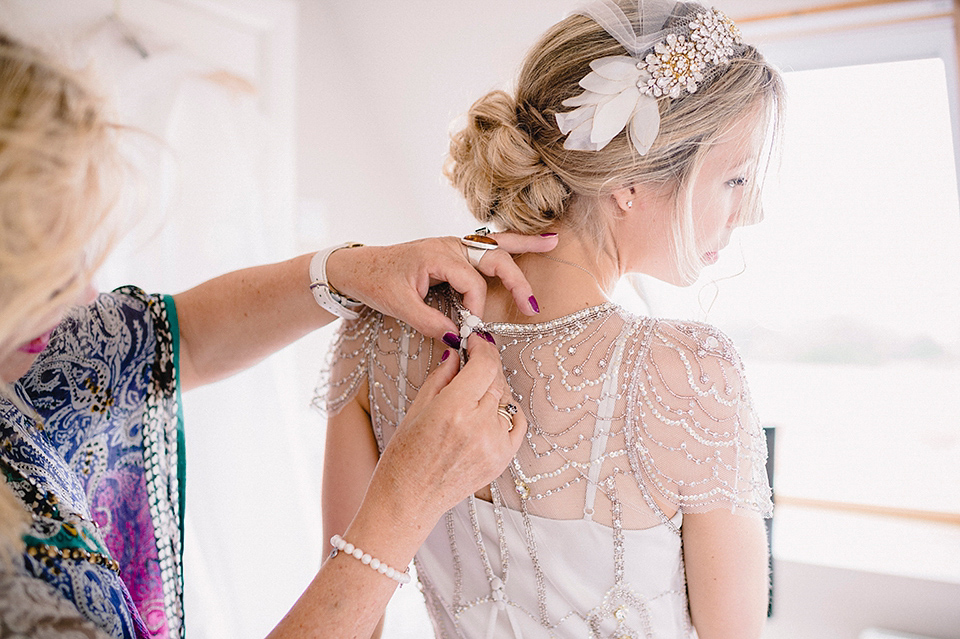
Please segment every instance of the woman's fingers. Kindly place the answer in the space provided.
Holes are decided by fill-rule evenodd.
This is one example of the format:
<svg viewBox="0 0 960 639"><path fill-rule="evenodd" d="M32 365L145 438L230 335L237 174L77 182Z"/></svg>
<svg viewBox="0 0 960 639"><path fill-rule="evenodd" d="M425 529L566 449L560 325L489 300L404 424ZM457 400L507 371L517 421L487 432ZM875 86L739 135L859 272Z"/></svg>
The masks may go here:
<svg viewBox="0 0 960 639"><path fill-rule="evenodd" d="M458 408L469 409L480 404L487 397L496 404L507 391L507 386L500 358L496 347L477 335L471 335L467 340L468 362L458 371L459 356L451 349L438 367L428 375L415 400L407 412L407 416L414 416L439 395L443 394L445 398L454 402Z"/></svg>
<svg viewBox="0 0 960 639"><path fill-rule="evenodd" d="M441 364L429 374L420 389L415 399L406 412L407 417L414 418L454 379L459 369L459 358L455 351L447 350L441 358Z"/></svg>
<svg viewBox="0 0 960 639"><path fill-rule="evenodd" d="M470 410L478 405L484 397L490 395L496 403L505 392L507 387L498 352L494 346L478 336L471 335L467 343L469 359L466 365L460 370L458 352L451 350L446 351L447 355L437 368L428 375L407 412L407 417L414 418L442 394L444 402L448 402L458 410Z"/></svg>
<svg viewBox="0 0 960 639"><path fill-rule="evenodd" d="M482 362L484 366L492 365L494 369L494 374L483 394L476 403L479 414L494 417L503 422L507 421L499 414L499 409L502 405L513 402L513 396L504 374L502 363L496 348L491 345L488 347L487 342L472 335L468 343L468 352L472 353L467 365L475 362ZM519 411L513 417L511 434L519 425L524 432L526 429L526 420ZM515 452L521 440L512 441L516 437L510 436L511 451ZM494 359L482 361L492 355Z"/></svg>
<svg viewBox="0 0 960 639"><path fill-rule="evenodd" d="M556 248L559 239L557 234L551 233L540 235L525 235L503 232L505 233L495 233L491 235L498 243L500 249L512 254L516 254L532 252L547 252Z"/></svg>
<svg viewBox="0 0 960 639"><path fill-rule="evenodd" d="M465 247L455 238L448 238L455 242L446 248L451 249L435 255L436 261L429 273L429 277L431 285L438 282L447 282L451 287L462 295L464 306L474 314L481 317L485 307L487 284L480 272L467 261Z"/></svg>
<svg viewBox="0 0 960 639"><path fill-rule="evenodd" d="M511 422L508 426L506 418L499 413L500 406L509 403L513 403L512 395L508 391L498 397L493 393L489 393L481 400L479 408L483 413L495 415L506 431L505 441L507 448L508 457L515 455L525 436L528 424L524 412L518 409L512 417Z"/></svg>
<svg viewBox="0 0 960 639"><path fill-rule="evenodd" d="M510 253L543 252L555 249L558 239L556 235L540 236L526 236L513 233L492 234L500 248L485 252L476 269L467 261L466 248L455 237L431 238L387 247L363 247L333 252L327 263L328 280L337 289L384 313L397 317L425 335L438 339L451 332L456 333L458 328L453 321L437 310L426 305L423 300L429 287L440 282L447 282L463 296L464 305L476 315L483 317L487 287L483 276L499 278L512 295L520 311L528 315L537 314L538 307L527 279L513 261Z"/></svg>
<svg viewBox="0 0 960 639"><path fill-rule="evenodd" d="M433 264L429 274L431 284L442 281L448 282L453 288L462 294L464 306L477 316L483 317L486 295L486 283L480 275L500 279L502 283L511 293L519 310L526 315L534 315L540 311L532 289L524 274L514 262L511 254L551 251L558 244L558 236L553 234L529 236L512 233L496 233L491 235L498 243L498 249L486 251L480 259L476 268L468 262L466 249L457 238L435 238L455 241L455 254L451 255L445 251L434 250L432 254L437 261ZM438 337L443 333L428 333Z"/></svg>
<svg viewBox="0 0 960 639"><path fill-rule="evenodd" d="M519 449L526 435L528 423L525 414L521 409L513 417L513 429L508 432L511 454L515 455Z"/></svg>
<svg viewBox="0 0 960 639"><path fill-rule="evenodd" d="M519 448L526 429L526 420L514 415L511 425L498 413L500 405L511 401L512 396L503 373L502 365L497 348L478 336L472 334L468 339L469 359L456 377L440 395L457 403L449 409L461 417L456 421L463 454L473 461L477 470L475 481L471 484L472 492L487 484L502 473Z"/></svg>
<svg viewBox="0 0 960 639"><path fill-rule="evenodd" d="M442 339L447 333L451 333L459 340L459 327L452 319L440 311L426 304L422 298L412 290L394 292L396 306L385 304L376 308L386 314L397 318L405 322L422 334L437 339Z"/></svg>
<svg viewBox="0 0 960 639"><path fill-rule="evenodd" d="M499 476L510 462L520 445L527 424L521 415L514 415L512 430L496 409L509 396L497 348L478 336L470 336L467 345L470 360L458 371L455 351L428 377L381 458L401 484L410 481L420 488L419 496L428 495L424 508L440 507L445 510Z"/></svg>
<svg viewBox="0 0 960 639"><path fill-rule="evenodd" d="M502 283L510 292L519 310L526 315L530 316L539 313L539 307L531 287L525 276L507 252L499 249L488 251L480 261L476 269L484 275L493 278L499 278Z"/></svg>
<svg viewBox="0 0 960 639"><path fill-rule="evenodd" d="M476 406L491 390L502 395L505 382L500 385L503 378L503 372L502 365L497 348L476 334L472 334L467 341L468 360L457 375L444 391L458 398L458 401L470 406Z"/></svg>
<svg viewBox="0 0 960 639"><path fill-rule="evenodd" d="M559 237L555 234L529 236L512 233L497 233L489 235L498 242L498 249L485 251L475 268L485 276L500 279L501 283L510 291L519 310L527 316L539 313L539 307L531 287L525 276L513 260L512 254L549 251L556 247ZM469 304L465 295L465 304L475 314L482 317L482 307L479 311Z"/></svg>

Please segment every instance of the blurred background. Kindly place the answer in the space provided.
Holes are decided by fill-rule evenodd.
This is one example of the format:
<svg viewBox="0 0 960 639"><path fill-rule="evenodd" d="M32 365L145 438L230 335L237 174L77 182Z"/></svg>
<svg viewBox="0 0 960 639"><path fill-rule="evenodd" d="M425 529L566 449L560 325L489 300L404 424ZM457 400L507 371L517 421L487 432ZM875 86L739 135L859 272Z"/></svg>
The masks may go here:
<svg viewBox="0 0 960 639"><path fill-rule="evenodd" d="M790 98L783 152L767 183L764 224L739 231L727 253L693 286L681 290L639 277L621 284L616 299L637 312L711 321L732 335L743 353L757 409L766 426L775 428L772 613L766 639L890 639L897 637L960 638L960 240L956 152L960 138L957 31L960 11L952 0L718 0L719 4L785 73ZM349 240L378 244L441 234L460 235L476 226L441 174L450 127L475 99L494 88L509 88L524 54L542 32L579 4L573 0L407 1L352 0L0 0L0 25L16 35L97 70L123 122L140 130L127 144L140 178L123 204L135 225L99 279L102 290L132 282L150 291L177 292L230 269L281 259ZM307 585L321 562L320 485L324 421L309 405L325 359L329 330L308 338L242 375L187 395L186 624L192 639L264 637ZM431 637L417 588L408 586L392 602L385 637Z"/></svg>

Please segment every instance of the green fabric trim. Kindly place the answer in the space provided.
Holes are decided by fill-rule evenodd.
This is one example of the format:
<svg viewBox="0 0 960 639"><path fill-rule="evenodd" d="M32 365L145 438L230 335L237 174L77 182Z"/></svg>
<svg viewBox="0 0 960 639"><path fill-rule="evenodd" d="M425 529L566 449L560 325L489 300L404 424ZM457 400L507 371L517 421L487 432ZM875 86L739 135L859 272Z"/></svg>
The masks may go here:
<svg viewBox="0 0 960 639"><path fill-rule="evenodd" d="M181 392L180 349L180 337L178 317L174 298L170 295L163 295L163 302L166 308L170 326L173 348L173 357L176 375L177 427L178 466L177 473L178 479L180 520L179 522L181 565L184 545L185 500L186 478L185 434Z"/></svg>
<svg viewBox="0 0 960 639"><path fill-rule="evenodd" d="M23 535L23 539L26 545L30 546L43 545L52 546L63 549L80 549L92 553L96 553L110 558L110 552L103 546L84 528L71 526L58 521L60 526L55 534L47 538L40 538L27 534Z"/></svg>

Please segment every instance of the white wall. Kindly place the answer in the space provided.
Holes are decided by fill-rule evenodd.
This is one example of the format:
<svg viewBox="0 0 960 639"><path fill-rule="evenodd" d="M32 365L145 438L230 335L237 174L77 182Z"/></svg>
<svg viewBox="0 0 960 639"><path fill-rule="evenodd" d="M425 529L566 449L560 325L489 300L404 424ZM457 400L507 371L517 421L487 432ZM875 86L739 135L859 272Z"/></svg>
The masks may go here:
<svg viewBox="0 0 960 639"><path fill-rule="evenodd" d="M774 613L768 624L764 639L856 639L864 628L881 628L927 637L942 639L955 639L960 636L960 585L943 583L798 563L779 561L774 566Z"/></svg>
<svg viewBox="0 0 960 639"><path fill-rule="evenodd" d="M457 234L475 227L460 200L441 176L449 123L487 91L504 85L511 78L525 51L544 30L576 4L570 0L487 0L477 3L412 0L400 3L301 0L299 134L299 192L307 211L321 209L329 214L328 227L320 229L305 219L307 234L329 233L330 238L380 242L417 237L428 233Z"/></svg>
<svg viewBox="0 0 960 639"><path fill-rule="evenodd" d="M488 90L509 86L527 48L550 26L582 3L577 0L486 0L474 3L425 0L386 3L375 0L300 0L298 170L303 230L308 237L357 238L374 243L441 233L457 234L475 226L461 201L440 174L448 144L448 125ZM765 15L824 4L821 0L730 0L716 4L734 17ZM327 213L330 219L324 223L316 221L317 213ZM368 222L357 229L357 220Z"/></svg>

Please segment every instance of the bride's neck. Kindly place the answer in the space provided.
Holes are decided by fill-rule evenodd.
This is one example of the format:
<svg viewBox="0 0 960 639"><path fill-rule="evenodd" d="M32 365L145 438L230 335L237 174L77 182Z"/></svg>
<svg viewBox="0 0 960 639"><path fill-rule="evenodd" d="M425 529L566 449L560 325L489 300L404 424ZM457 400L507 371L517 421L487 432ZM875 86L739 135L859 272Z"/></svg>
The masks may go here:
<svg viewBox="0 0 960 639"><path fill-rule="evenodd" d="M530 317L520 314L511 295L497 280L488 281L489 286L484 320L490 322L532 323L551 320L608 301L620 275L616 257L590 241L577 238L577 231L560 229L558 246L548 253L540 254L531 253L515 256L515 261L529 281L541 311L539 315Z"/></svg>

